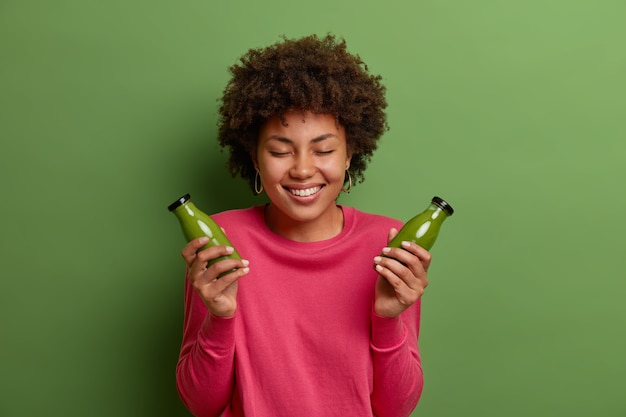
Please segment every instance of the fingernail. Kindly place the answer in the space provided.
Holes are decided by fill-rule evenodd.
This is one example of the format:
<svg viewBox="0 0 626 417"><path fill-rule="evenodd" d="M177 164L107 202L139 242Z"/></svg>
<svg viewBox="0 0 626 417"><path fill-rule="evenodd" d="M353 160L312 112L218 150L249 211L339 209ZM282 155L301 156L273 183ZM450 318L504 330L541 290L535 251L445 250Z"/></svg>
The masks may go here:
<svg viewBox="0 0 626 417"><path fill-rule="evenodd" d="M407 241L402 241L401 244L401 246L405 248L409 248L411 245L411 243Z"/></svg>
<svg viewBox="0 0 626 417"><path fill-rule="evenodd" d="M202 237L199 239L199 243L201 244L205 244L209 242L209 238L207 237Z"/></svg>
<svg viewBox="0 0 626 417"><path fill-rule="evenodd" d="M383 253L389 253L391 249L392 248L386 247L385 246L382 250Z"/></svg>
<svg viewBox="0 0 626 417"><path fill-rule="evenodd" d="M380 265L376 265L376 267L375 267L377 271L382 271L383 269L384 268Z"/></svg>
<svg viewBox="0 0 626 417"><path fill-rule="evenodd" d="M381 261L382 259L382 257L378 256L377 255L374 259L374 262L377 263Z"/></svg>
<svg viewBox="0 0 626 417"><path fill-rule="evenodd" d="M245 275L246 274L248 273L250 269L247 267L243 268L242 267L242 271Z"/></svg>
<svg viewBox="0 0 626 417"><path fill-rule="evenodd" d="M229 246L228 245L225 249L228 254L230 254L234 252L234 248Z"/></svg>
<svg viewBox="0 0 626 417"><path fill-rule="evenodd" d="M244 266L248 266L249 265L249 261L244 259L241 260L241 261Z"/></svg>

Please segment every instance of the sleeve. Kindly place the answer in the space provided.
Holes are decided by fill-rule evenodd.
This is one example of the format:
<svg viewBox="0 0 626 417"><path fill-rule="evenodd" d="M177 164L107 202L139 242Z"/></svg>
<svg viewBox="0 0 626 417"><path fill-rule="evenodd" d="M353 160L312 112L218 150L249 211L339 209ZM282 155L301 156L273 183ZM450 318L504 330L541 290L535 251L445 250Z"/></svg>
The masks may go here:
<svg viewBox="0 0 626 417"><path fill-rule="evenodd" d="M178 363L176 369L176 379L178 392L181 399L194 416L203 417L218 417L231 401L234 386L235 316L230 318L223 318L211 315L199 296L186 279L185 286L185 307L183 337Z"/></svg>
<svg viewBox="0 0 626 417"><path fill-rule="evenodd" d="M417 405L423 389L423 374L418 346L419 324L420 320L421 300L419 300L397 318L388 318L377 315L372 308L372 324L371 347L373 359L373 391L371 397L374 414L378 417L405 417L410 415Z"/></svg>

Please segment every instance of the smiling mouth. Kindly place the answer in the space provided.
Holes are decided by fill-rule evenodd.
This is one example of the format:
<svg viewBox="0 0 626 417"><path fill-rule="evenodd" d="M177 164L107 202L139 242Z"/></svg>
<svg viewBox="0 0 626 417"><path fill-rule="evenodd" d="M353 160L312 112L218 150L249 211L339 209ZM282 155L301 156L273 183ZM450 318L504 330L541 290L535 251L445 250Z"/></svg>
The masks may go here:
<svg viewBox="0 0 626 417"><path fill-rule="evenodd" d="M315 194L319 192L322 188L321 186L315 186L317 187L313 187L304 189L288 189L288 190L292 195L302 197L307 197Z"/></svg>

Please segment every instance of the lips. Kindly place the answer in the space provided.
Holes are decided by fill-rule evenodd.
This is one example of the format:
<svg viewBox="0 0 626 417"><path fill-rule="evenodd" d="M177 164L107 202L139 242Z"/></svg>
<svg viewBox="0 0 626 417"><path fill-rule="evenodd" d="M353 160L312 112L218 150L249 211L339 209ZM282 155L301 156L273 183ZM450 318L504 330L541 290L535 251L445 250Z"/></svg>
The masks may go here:
<svg viewBox="0 0 626 417"><path fill-rule="evenodd" d="M322 186L313 186L315 187L303 188L286 188L292 195L300 197L308 197L317 193L322 189Z"/></svg>

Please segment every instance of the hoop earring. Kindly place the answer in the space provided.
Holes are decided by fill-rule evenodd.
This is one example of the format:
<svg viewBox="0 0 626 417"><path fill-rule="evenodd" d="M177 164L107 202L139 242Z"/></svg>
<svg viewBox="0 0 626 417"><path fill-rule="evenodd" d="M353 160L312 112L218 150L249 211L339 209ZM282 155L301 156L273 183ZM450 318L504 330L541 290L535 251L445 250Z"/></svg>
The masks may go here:
<svg viewBox="0 0 626 417"><path fill-rule="evenodd" d="M263 186L262 181L260 177L260 172L257 168L254 182L254 189L257 195L262 193L263 191ZM260 182L260 188L259 185L258 185Z"/></svg>
<svg viewBox="0 0 626 417"><path fill-rule="evenodd" d="M345 193L350 193L352 186L352 181L351 176L349 170L346 170L346 172L347 180L346 180L344 176L344 185L346 181L348 182L348 188L342 187L341 191Z"/></svg>

